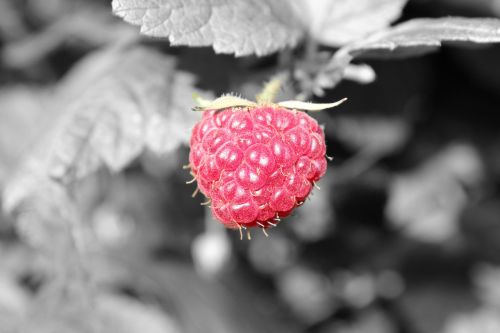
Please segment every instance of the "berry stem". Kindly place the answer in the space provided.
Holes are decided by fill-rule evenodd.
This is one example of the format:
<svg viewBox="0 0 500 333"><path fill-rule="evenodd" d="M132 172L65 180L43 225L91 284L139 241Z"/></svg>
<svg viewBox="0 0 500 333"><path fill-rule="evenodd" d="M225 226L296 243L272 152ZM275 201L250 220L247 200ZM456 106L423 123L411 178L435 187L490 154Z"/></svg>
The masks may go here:
<svg viewBox="0 0 500 333"><path fill-rule="evenodd" d="M264 85L264 87L260 93L256 96L256 100L258 104L264 105L267 104L272 104L274 101L281 88L283 81L283 77L281 76L276 76Z"/></svg>

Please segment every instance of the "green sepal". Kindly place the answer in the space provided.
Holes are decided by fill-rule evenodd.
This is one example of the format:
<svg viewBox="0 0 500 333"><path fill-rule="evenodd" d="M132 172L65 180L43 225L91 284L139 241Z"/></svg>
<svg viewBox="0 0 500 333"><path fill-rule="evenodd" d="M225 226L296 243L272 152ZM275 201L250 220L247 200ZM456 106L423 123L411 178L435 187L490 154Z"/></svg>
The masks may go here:
<svg viewBox="0 0 500 333"><path fill-rule="evenodd" d="M204 99L198 96L194 97L199 105L192 108L193 111L216 110L237 107L256 107L257 103L248 100L237 96L231 95L224 95L212 101Z"/></svg>
<svg viewBox="0 0 500 333"><path fill-rule="evenodd" d="M336 102L330 103L314 103L299 101L285 101L277 103L277 105L288 109L292 109L306 111L320 111L338 106L348 99L344 98Z"/></svg>

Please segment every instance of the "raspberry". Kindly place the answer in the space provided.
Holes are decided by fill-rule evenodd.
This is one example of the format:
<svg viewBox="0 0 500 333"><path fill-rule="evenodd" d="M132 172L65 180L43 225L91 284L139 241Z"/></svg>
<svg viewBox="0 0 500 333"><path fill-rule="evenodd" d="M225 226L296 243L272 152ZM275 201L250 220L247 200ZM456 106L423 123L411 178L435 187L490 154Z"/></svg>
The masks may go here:
<svg viewBox="0 0 500 333"><path fill-rule="evenodd" d="M265 228L276 225L280 218L287 216L307 198L313 186L325 173L327 168L325 138L323 131L316 121L306 113L280 106L276 104L269 106L255 104L251 106L235 106L205 111L201 120L194 126L190 143L191 148L189 159L191 171L197 182L199 190L211 201L211 209L214 216L228 228L255 227Z"/></svg>

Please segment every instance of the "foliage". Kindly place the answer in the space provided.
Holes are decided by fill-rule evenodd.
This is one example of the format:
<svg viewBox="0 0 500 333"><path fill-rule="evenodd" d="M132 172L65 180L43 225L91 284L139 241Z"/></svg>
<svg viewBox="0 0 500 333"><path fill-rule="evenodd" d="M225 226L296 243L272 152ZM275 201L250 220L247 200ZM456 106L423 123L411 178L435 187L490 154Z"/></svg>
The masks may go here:
<svg viewBox="0 0 500 333"><path fill-rule="evenodd" d="M498 48L482 45L500 43L500 19L471 17L471 0L462 0L457 7L448 0L435 1L444 13L417 1L395 0L277 0L143 0L52 0L43 2L6 0L0 3L0 197L5 214L0 217L0 325L2 332L144 332L229 332L389 332L409 331L456 332L497 331L498 321L498 195L499 171L497 126L484 116L466 112L498 109ZM205 107L217 108L236 101L249 106L262 82L278 77L284 82L280 105L310 111L335 105L340 95L350 97L341 107L352 112L325 111L313 114L324 126L333 166L315 196L268 238L257 234L251 243L237 242L192 201L181 167L186 161L191 127L200 119L193 96ZM485 16L499 15L491 1L481 1L480 10ZM349 84L346 80L374 84L365 87ZM243 95L226 95L209 103L216 95L235 92ZM444 47L442 55L428 54Z"/></svg>

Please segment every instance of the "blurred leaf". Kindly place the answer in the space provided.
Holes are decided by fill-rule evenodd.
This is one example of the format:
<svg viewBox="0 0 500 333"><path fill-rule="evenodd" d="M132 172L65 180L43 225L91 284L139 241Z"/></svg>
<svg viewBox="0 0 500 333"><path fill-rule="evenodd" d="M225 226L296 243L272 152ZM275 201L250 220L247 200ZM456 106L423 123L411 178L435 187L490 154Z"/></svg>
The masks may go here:
<svg viewBox="0 0 500 333"><path fill-rule="evenodd" d="M3 197L3 209L16 217L16 226L19 233L31 246L43 251L48 251L53 255L59 251L70 251L72 240L69 227L74 218L73 206L66 190L59 184L47 178L44 167L37 158L32 158L25 164L13 178L9 180L4 190Z"/></svg>
<svg viewBox="0 0 500 333"><path fill-rule="evenodd" d="M177 333L181 332L176 322L157 307L140 302L134 299L105 292L100 292L93 301L93 307L91 308L74 305L73 303L63 305L53 313L44 313L24 318L18 325L18 330L11 332L36 333L137 333L141 332L160 333Z"/></svg>
<svg viewBox="0 0 500 333"><path fill-rule="evenodd" d="M331 173L327 173L323 179L319 182L320 190L315 189L308 198L290 219L294 220L289 225L297 237L303 242L316 242L324 239L331 235L333 229L335 229L336 219L334 208L331 202L331 184L332 178Z"/></svg>
<svg viewBox="0 0 500 333"><path fill-rule="evenodd" d="M497 195L493 197L484 199L467 206L463 214L461 222L461 229L469 247L473 253L476 253L481 259L499 263L500 245L498 241L500 238L500 201Z"/></svg>
<svg viewBox="0 0 500 333"><path fill-rule="evenodd" d="M337 137L348 146L358 151L363 150L372 154L385 155L395 152L407 142L410 134L409 124L403 118L374 116L357 117L349 116L338 116L334 127L330 127L333 135Z"/></svg>
<svg viewBox="0 0 500 333"><path fill-rule="evenodd" d="M405 327L412 327L415 332L441 332L449 319L457 315L471 311L477 308L478 304L468 287L467 283L455 280L455 278L460 280L461 276L449 277L445 279L441 279L437 276L428 277L432 270L425 273L427 278L420 283L415 284L407 289L396 302L396 305L404 316L406 323ZM463 331L469 333L486 333L486 331L479 329L470 331ZM422 262L421 270L425 271L428 263ZM462 333L462 331L452 331L454 333ZM451 333L451 331L444 331L447 333Z"/></svg>
<svg viewBox="0 0 500 333"><path fill-rule="evenodd" d="M484 303L495 306L500 308L500 267L487 264L480 264L473 270L473 280L476 287L478 296Z"/></svg>
<svg viewBox="0 0 500 333"><path fill-rule="evenodd" d="M139 302L130 298L108 294L104 294L97 298L97 310L104 324L104 328L101 332L112 333L138 333L142 332L155 333L180 333L181 331L175 321L164 313L159 308Z"/></svg>
<svg viewBox="0 0 500 333"><path fill-rule="evenodd" d="M394 225L410 236L422 241L437 243L441 243L455 236L458 231L458 221L467 202L468 198L464 185L473 187L481 180L483 172L481 163L477 151L471 146L458 144L449 147L412 173L395 177L389 189L389 198L386 208L386 216Z"/></svg>
<svg viewBox="0 0 500 333"><path fill-rule="evenodd" d="M337 321L329 327L329 330L324 332L335 333L393 333L398 332L394 322L388 317L386 313L380 310L372 309L367 311L363 311L357 315L355 319L349 322L344 323L341 319Z"/></svg>
<svg viewBox="0 0 500 333"><path fill-rule="evenodd" d="M336 297L343 302L351 307L357 308L359 309L367 306L373 302L376 296L376 285L375 276L369 272L359 272L343 270L337 270L332 275L332 284Z"/></svg>
<svg viewBox="0 0 500 333"><path fill-rule="evenodd" d="M432 19L414 19L376 33L366 38L347 45L336 52L330 61L317 75L315 92L320 94L323 88L331 88L338 84L343 78L345 69L354 58L388 58L418 56L435 50L447 42L472 43L500 43L500 20L491 18L475 18L447 17Z"/></svg>
<svg viewBox="0 0 500 333"><path fill-rule="evenodd" d="M343 75L344 73L344 79L353 81L362 84L368 84L374 82L376 78L376 74L373 68L366 64L359 64L355 65L350 63L345 69Z"/></svg>
<svg viewBox="0 0 500 333"><path fill-rule="evenodd" d="M158 153L171 151L189 139L189 130L199 117L190 112L192 88L194 79L186 73L175 72L175 64L173 60L146 48L138 47L117 47L93 54L86 58L70 73L61 86L61 93L67 114L57 128L61 131L55 134L49 165L49 172L52 177L63 180L79 178L88 174L103 164L115 172L125 167L147 147Z"/></svg>
<svg viewBox="0 0 500 333"><path fill-rule="evenodd" d="M141 33L151 36L168 38L172 45L205 46L212 45L216 53L233 53L237 56L243 56L253 54L260 56L272 53L285 47L296 45L302 34L299 24L287 1L283 0L273 1L260 0L204 1L166 1L146 0L139 2L132 0L113 0L112 4L114 13L130 23L141 26Z"/></svg>
<svg viewBox="0 0 500 333"><path fill-rule="evenodd" d="M323 0L318 1L302 0L300 1L292 1L294 8L297 12L299 17L303 18L304 25L308 27L310 35L321 43L330 46L341 46L355 41L369 34L386 27L400 16L403 8L406 4L407 0Z"/></svg>
<svg viewBox="0 0 500 333"><path fill-rule="evenodd" d="M456 315L450 318L445 325L442 333L495 333L500 332L500 312L496 309L492 309L485 307L476 311L468 313Z"/></svg>
<svg viewBox="0 0 500 333"><path fill-rule="evenodd" d="M422 241L438 243L442 243L454 236L458 231L457 223L461 212L466 203L466 194L457 182L449 179L442 179L437 175L418 175L399 177L395 179L390 188L390 198L386 210L386 215L396 228L409 236Z"/></svg>
<svg viewBox="0 0 500 333"><path fill-rule="evenodd" d="M137 32L128 25L122 22L113 19L110 14L92 6L88 8L72 8L71 5L64 9L63 13L53 13L55 17L48 26L42 30L10 43L6 45L1 54L4 64L9 67L24 70L28 67L36 64L62 46L70 46L77 45L78 48L92 48L109 44L125 40L137 38ZM62 3L52 4L56 7L63 5Z"/></svg>
<svg viewBox="0 0 500 333"><path fill-rule="evenodd" d="M173 304L175 312L178 316L183 332L230 333L249 333L260 332L264 333L279 332L300 332L292 320L287 321L283 320L284 314L277 302L272 301L265 289L252 283L251 276L238 274L229 274L214 280L202 279L196 272L191 263L175 259L160 261L152 261L147 258L141 261L132 261L125 258L125 262L129 263L132 270L136 273L138 289L147 295L153 295L163 304Z"/></svg>
<svg viewBox="0 0 500 333"><path fill-rule="evenodd" d="M194 86L195 77L191 74L177 71L170 79L170 91L165 94L166 90L162 92L164 97L168 97L168 101L165 101L160 104L161 109L156 113L152 114L146 129L146 144L149 149L157 154L163 154L171 152L180 146L179 145L188 143L191 135L191 130L195 123L200 119L201 115L190 111L193 106L192 95L193 91L198 91Z"/></svg>
<svg viewBox="0 0 500 333"><path fill-rule="evenodd" d="M334 311L337 306L337 301L333 296L333 291L326 276L311 269L296 265L278 275L276 283L280 295L293 311L297 317L308 323L314 323L325 319Z"/></svg>
<svg viewBox="0 0 500 333"><path fill-rule="evenodd" d="M11 322L15 318L17 319L26 313L30 299L28 293L16 281L17 276L11 276L0 270L0 324L3 324L3 321L10 317Z"/></svg>
<svg viewBox="0 0 500 333"><path fill-rule="evenodd" d="M4 40L9 40L14 39L22 35L26 32L26 28L22 19L21 14L16 8L13 4L14 1L4 0L0 2L0 38Z"/></svg>
<svg viewBox="0 0 500 333"><path fill-rule="evenodd" d="M252 237L252 241L249 245L249 250L248 255L250 261L257 271L264 274L275 275L294 265L298 255L298 248L297 243L282 233L275 233L270 230L269 237L265 237L264 234L258 233ZM294 221L298 223L303 221Z"/></svg>
<svg viewBox="0 0 500 333"><path fill-rule="evenodd" d="M0 90L0 185L4 180L15 167L21 158L48 128L58 113L54 110L48 109L49 99L50 95L47 90L31 86L17 86Z"/></svg>

